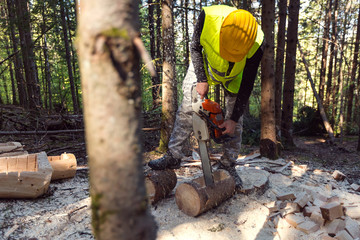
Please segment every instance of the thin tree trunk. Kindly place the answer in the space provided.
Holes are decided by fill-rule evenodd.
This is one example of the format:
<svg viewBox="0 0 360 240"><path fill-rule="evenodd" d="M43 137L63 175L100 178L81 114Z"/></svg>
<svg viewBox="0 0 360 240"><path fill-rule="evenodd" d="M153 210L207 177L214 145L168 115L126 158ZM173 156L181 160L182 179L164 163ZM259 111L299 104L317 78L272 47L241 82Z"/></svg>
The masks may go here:
<svg viewBox="0 0 360 240"><path fill-rule="evenodd" d="M10 104L9 98L8 87L6 81L6 77L5 79L4 75L2 75L2 83L4 91L5 98L6 100L5 104Z"/></svg>
<svg viewBox="0 0 360 240"><path fill-rule="evenodd" d="M281 105L282 95L283 73L284 60L285 44L285 36L286 18L287 0L279 0L278 2L279 10L278 27L277 42L276 59L275 82L275 107L276 129L277 138L280 142L281 138Z"/></svg>
<svg viewBox="0 0 360 240"><path fill-rule="evenodd" d="M157 87L157 97L158 103L161 103L161 98L160 93L162 88L161 85L161 79L162 75L159 73L163 73L162 72L162 46L161 27L162 19L161 0L155 0L156 6L155 11L156 9L156 14L157 18L156 23L156 51L155 58L157 61L155 65L156 67L156 71L158 74L158 79L156 87Z"/></svg>
<svg viewBox="0 0 360 240"><path fill-rule="evenodd" d="M12 103L13 105L17 105L18 104L17 99L17 94L15 80L14 78L13 63L12 61L9 61L9 70L11 82L12 92ZM6 51L9 56L10 54L10 48L8 44L8 39L4 39Z"/></svg>
<svg viewBox="0 0 360 240"><path fill-rule="evenodd" d="M190 0L185 0L185 70L186 72L189 66L190 53L189 42L189 30L188 21L188 1Z"/></svg>
<svg viewBox="0 0 360 240"><path fill-rule="evenodd" d="M74 113L78 113L79 109L76 95L75 86L72 68L71 61L71 56L70 51L69 40L67 32L67 25L66 20L63 0L60 0L60 5L61 21L63 33L66 56L66 59L70 84L71 94L72 95L73 109Z"/></svg>
<svg viewBox="0 0 360 240"><path fill-rule="evenodd" d="M42 13L42 20L43 20L42 24L43 44L43 48L42 46L44 56L45 78L45 84L44 84L47 89L47 96L45 93L45 98L44 100L46 104L44 104L48 106L48 112L52 112L52 98L51 83L51 79L50 66L48 54L47 39L46 32L46 23L47 21L45 13L46 8L45 1L43 6Z"/></svg>
<svg viewBox="0 0 360 240"><path fill-rule="evenodd" d="M346 27L348 23L348 15L349 11L351 8L352 4L352 0L351 0L347 3L346 7L343 25L343 33L341 42L341 46L340 50L341 50L340 56L339 67L338 81L339 85L340 101L339 121L340 135L340 141L342 144L343 140L343 132L344 112L344 94L343 87L344 83L343 76L343 71L342 66L344 55L345 47L346 41L345 43L346 31Z"/></svg>
<svg viewBox="0 0 360 240"><path fill-rule="evenodd" d="M293 116L294 94L295 75L296 63L296 46L298 34L298 20L300 4L300 0L290 0L289 9L289 17L287 35L287 40L286 57L285 64L284 83L283 102L282 125L282 137L284 137L285 142L284 142L286 146L294 146L292 131L293 125Z"/></svg>
<svg viewBox="0 0 360 240"><path fill-rule="evenodd" d="M275 16L275 0L263 1L262 10L262 27L266 41L265 49L261 64L261 127L260 148L260 152L262 156L272 159L277 159L278 157L276 133L275 104L275 88L274 65L274 33L273 35Z"/></svg>
<svg viewBox="0 0 360 240"><path fill-rule="evenodd" d="M163 152L166 151L175 120L175 118L177 107L177 86L175 70L175 57L174 34L173 5L173 0L162 0L162 10L163 48L163 55L164 59L163 63L162 98L162 111L161 134L160 139L159 150Z"/></svg>
<svg viewBox="0 0 360 240"><path fill-rule="evenodd" d="M68 16L66 19L67 20L68 32L69 40L70 38L69 44L71 59L73 74L75 89L75 91L79 113L81 110L81 104L79 90L78 88L79 84L79 78L77 72L78 68L77 67L77 62L78 62L77 58L76 53L73 46L73 40L71 24L71 20L69 16L69 9L68 7L65 7L65 12L67 17ZM76 20L76 3L75 1L74 5L70 4L71 9L72 7L73 6L74 8L74 15Z"/></svg>
<svg viewBox="0 0 360 240"><path fill-rule="evenodd" d="M332 145L335 141L333 131L329 122L326 116L326 113L322 104L322 101L319 95L317 94L315 86L313 81L311 75L307 62L301 48L300 43L298 43L300 53L307 72L307 75L314 93L315 98L316 97L318 105L319 110L325 127L327 131L330 138L330 142Z"/></svg>
<svg viewBox="0 0 360 240"><path fill-rule="evenodd" d="M330 50L329 68L328 72L327 83L325 99L324 105L325 109L325 111L329 113L329 109L330 103L335 101L331 101L332 90L336 87L333 84L333 71L334 59L336 55L335 48L335 44L337 37L337 31L336 26L337 20L337 16L338 0L335 0L334 3L334 9L333 7L334 14L331 15L332 31L331 35Z"/></svg>
<svg viewBox="0 0 360 240"><path fill-rule="evenodd" d="M30 19L30 14L28 10L28 1L20 0L16 0L15 8L17 13L18 21L17 20L18 25L19 33L21 41L21 49L22 53L25 72L27 90L29 99L28 100L30 108L35 110L40 108L40 96L38 80L37 71L35 63L34 48L31 34Z"/></svg>
<svg viewBox="0 0 360 240"><path fill-rule="evenodd" d="M324 26L323 41L322 52L321 67L320 74L319 91L319 95L320 99L324 100L325 82L326 71L327 61L328 52L329 38L329 32L330 26L331 12L332 0L327 0L326 9L325 8Z"/></svg>
<svg viewBox="0 0 360 240"><path fill-rule="evenodd" d="M27 95L24 78L22 73L21 70L23 68L21 59L20 58L19 54L15 54L13 58L14 65L15 71L15 76L17 84L17 88L18 92L20 106L27 107L28 102L27 101L28 98ZM15 31L15 21L16 23L15 14L15 10L14 6L15 6L14 0L7 0L8 13L9 19L9 25L10 33L12 44L13 51L16 52L18 51L18 39L16 38Z"/></svg>
<svg viewBox="0 0 360 240"><path fill-rule="evenodd" d="M351 73L350 80L350 84L347 95L347 101L348 99L347 108L347 115L346 120L349 125L352 121L353 105L353 104L355 85L355 80L358 63L359 50L360 36L360 9L359 7L359 12L357 24L356 36L354 53L353 57Z"/></svg>
<svg viewBox="0 0 360 240"><path fill-rule="evenodd" d="M153 0L148 0L149 7L148 10L149 10L148 17L149 26L150 42L150 55L154 62L155 61L154 65L158 68L156 62L160 60L157 59L156 52L156 42L154 20L154 12L155 6L153 6L157 3L153 3ZM157 76L153 76L151 77L152 85L152 98L153 100L152 105L153 109L155 109L159 106L161 101L160 92L160 79L158 74Z"/></svg>
<svg viewBox="0 0 360 240"><path fill-rule="evenodd" d="M87 152L89 156L91 196L92 202L92 221L93 231L96 239L120 239L124 240L141 239L148 240L156 238L155 221L147 209L146 192L142 167L141 120L141 96L139 55L136 51L132 40L139 35L139 26L138 11L139 1L129 0L116 1L112 0L87 0L81 2L81 11L78 28L80 66L84 99Z"/></svg>

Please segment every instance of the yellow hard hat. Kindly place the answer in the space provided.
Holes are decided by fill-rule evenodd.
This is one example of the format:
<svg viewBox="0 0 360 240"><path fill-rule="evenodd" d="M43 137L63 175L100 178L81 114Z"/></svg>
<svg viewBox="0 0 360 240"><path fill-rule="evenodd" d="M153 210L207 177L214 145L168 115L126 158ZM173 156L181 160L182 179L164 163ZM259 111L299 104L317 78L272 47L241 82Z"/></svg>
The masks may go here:
<svg viewBox="0 0 360 240"><path fill-rule="evenodd" d="M253 17L251 13L245 10L239 9L230 13L225 19L221 27L220 34L220 56L224 59L231 62L238 62L242 60L246 55L253 45L256 37L258 25L255 18Z"/></svg>

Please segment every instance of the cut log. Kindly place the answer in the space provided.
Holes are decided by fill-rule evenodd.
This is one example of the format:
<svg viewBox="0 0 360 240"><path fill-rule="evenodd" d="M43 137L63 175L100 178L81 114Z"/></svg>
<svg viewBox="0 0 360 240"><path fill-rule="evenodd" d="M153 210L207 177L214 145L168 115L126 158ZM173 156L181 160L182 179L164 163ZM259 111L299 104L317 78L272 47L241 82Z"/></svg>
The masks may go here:
<svg viewBox="0 0 360 240"><path fill-rule="evenodd" d="M29 153L23 149L24 146L21 143L17 142L8 142L4 143L0 143L0 157L6 157L11 156L24 155Z"/></svg>
<svg viewBox="0 0 360 240"><path fill-rule="evenodd" d="M77 168L77 161L75 155L70 153L64 153L59 156L48 156L48 159L53 169L53 172L51 180L55 180L62 179L71 178L75 176Z"/></svg>
<svg viewBox="0 0 360 240"><path fill-rule="evenodd" d="M1 157L0 160L0 198L35 198L40 196L47 191L53 171L45 152L34 154L12 157Z"/></svg>
<svg viewBox="0 0 360 240"><path fill-rule="evenodd" d="M176 203L179 209L187 215L195 217L208 210L212 208L217 206L230 197L234 194L235 188L235 182L228 172L224 170L218 170L213 173L214 181L214 186L210 187L206 187L203 177L196 178L190 182L184 183L178 186L176 190L175 197Z"/></svg>
<svg viewBox="0 0 360 240"><path fill-rule="evenodd" d="M145 182L147 193L149 203L154 204L162 199L163 199L173 190L177 183L177 177L174 171L169 169L167 170L158 171L154 170L151 170L147 172L145 178Z"/></svg>

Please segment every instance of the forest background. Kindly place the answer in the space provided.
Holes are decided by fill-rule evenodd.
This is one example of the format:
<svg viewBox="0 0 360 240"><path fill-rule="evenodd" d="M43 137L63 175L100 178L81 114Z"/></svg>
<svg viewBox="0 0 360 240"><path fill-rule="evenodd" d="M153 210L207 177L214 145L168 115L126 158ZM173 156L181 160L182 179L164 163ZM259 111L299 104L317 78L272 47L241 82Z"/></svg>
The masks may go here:
<svg viewBox="0 0 360 240"><path fill-rule="evenodd" d="M342 139L343 135L359 135L360 116L359 105L360 79L358 59L359 43L359 1L330 0L308 1L290 1L278 0L272 13L275 18L273 29L273 45L268 45L272 51L274 82L272 90L275 98L276 132L278 141L282 140L284 146L293 144L292 137L294 133L311 134L327 134L318 110L317 93L334 134ZM70 114L81 115L83 110L79 68L76 46L77 15L81 13L80 3L74 0L42 1L0 0L1 25L0 42L0 104L4 106L19 106L35 116L50 114ZM141 38L152 58L158 75L151 77L144 64L141 69L143 113L146 126L161 126L159 151L165 151L176 109L181 100L181 85L186 73L190 58L189 46L193 27L202 7L221 3L249 10L257 19L260 24L264 16L262 1L190 1L186 0L172 1L148 0L140 3ZM260 124L262 91L261 84L262 75L259 70L255 86L248 105L245 120L245 143L258 144L260 139ZM17 122L13 130L19 131L30 130L50 130L46 126L26 125ZM223 93L220 87L213 87L210 92L210 97L224 106ZM297 41L303 49L305 63L299 51L291 52L287 46ZM294 31L289 26L298 15L297 31L293 37ZM169 28L163 20L169 13L173 21ZM166 62L170 62L171 74L164 74L168 69ZM170 91L164 91L163 86L169 86ZM169 98L172 106L165 105ZM171 116L169 122L166 118L168 112ZM311 89L311 79L315 87ZM357 150L360 150L360 139Z"/></svg>

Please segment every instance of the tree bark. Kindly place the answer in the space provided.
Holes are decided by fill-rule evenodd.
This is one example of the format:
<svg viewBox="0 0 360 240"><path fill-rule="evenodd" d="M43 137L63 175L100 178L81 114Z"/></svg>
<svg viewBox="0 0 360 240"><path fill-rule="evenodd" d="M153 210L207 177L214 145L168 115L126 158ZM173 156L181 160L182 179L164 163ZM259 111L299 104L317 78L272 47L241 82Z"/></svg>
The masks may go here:
<svg viewBox="0 0 360 240"><path fill-rule="evenodd" d="M261 127L260 148L260 152L262 156L272 159L277 159L278 157L276 134L275 122L275 88L274 65L274 35L273 35L275 15L275 0L263 1L262 12L262 28L266 39L265 44L266 42L264 53L261 64Z"/></svg>
<svg viewBox="0 0 360 240"><path fill-rule="evenodd" d="M147 199L142 168L141 120L141 112L140 59L132 40L139 35L139 15L138 11L139 1L129 0L116 1L112 0L87 0L81 2L78 30L80 67L83 91L87 149L89 158L91 195L92 203L92 223L94 235L98 239L156 239L155 223L147 208Z"/></svg>
<svg viewBox="0 0 360 240"><path fill-rule="evenodd" d="M161 132L159 148L160 151L165 152L168 144L175 120L175 117L177 109L177 85L175 69L175 57L174 34L173 5L173 0L162 0L162 13L163 45L163 58L164 56L163 65L162 92L162 111Z"/></svg>
<svg viewBox="0 0 360 240"><path fill-rule="evenodd" d="M69 40L67 31L68 27L66 21L64 6L64 4L63 0L60 0L60 6L61 22L63 33L66 56L66 59L68 71L70 86L72 98L73 106L73 110L76 115L79 111L79 108L77 100L77 95L75 90L75 86L71 61L71 55L70 51Z"/></svg>
<svg viewBox="0 0 360 240"><path fill-rule="evenodd" d="M295 76L296 62L296 46L298 34L298 20L300 4L300 0L290 0L289 9L289 19L287 35L287 44L285 65L284 82L283 104L282 125L282 135L285 141L285 145L290 146L294 146L292 131L293 125L293 115L294 93Z"/></svg>
<svg viewBox="0 0 360 240"><path fill-rule="evenodd" d="M277 139L281 142L281 109L282 103L281 105L282 95L283 73L285 46L285 36L286 20L287 0L279 0L278 2L279 10L278 27L277 42L276 59L275 82L275 107L276 129Z"/></svg>

